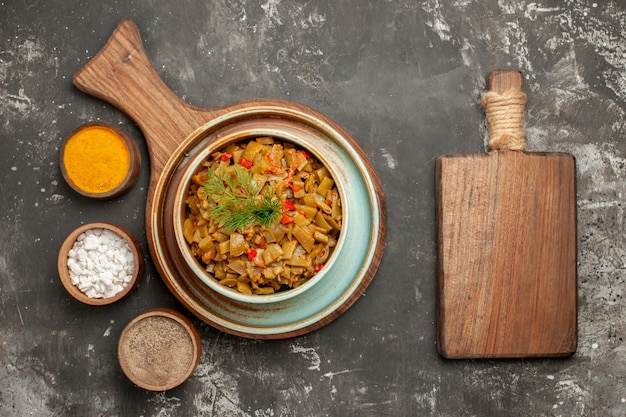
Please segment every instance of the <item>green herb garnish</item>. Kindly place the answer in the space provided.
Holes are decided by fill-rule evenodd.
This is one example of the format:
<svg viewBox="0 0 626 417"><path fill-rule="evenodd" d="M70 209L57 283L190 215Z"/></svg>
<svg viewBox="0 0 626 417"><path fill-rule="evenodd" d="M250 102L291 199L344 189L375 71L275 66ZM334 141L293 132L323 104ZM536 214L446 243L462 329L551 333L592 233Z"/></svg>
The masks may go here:
<svg viewBox="0 0 626 417"><path fill-rule="evenodd" d="M208 178L204 185L208 200L215 205L208 210L210 218L215 221L227 231L242 230L256 224L267 227L277 222L281 214L281 201L275 197L270 189L266 189L264 193L259 195L261 188L253 180L253 175L239 165L234 165L232 173L220 168L213 170L208 168Z"/></svg>

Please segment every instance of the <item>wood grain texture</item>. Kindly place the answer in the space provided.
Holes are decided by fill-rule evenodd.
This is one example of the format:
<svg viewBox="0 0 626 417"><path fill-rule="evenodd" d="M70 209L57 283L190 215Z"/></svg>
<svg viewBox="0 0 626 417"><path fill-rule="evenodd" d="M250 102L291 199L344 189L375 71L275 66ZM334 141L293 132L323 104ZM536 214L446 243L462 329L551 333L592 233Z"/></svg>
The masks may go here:
<svg viewBox="0 0 626 417"><path fill-rule="evenodd" d="M519 91L522 91L523 87L523 76L520 71L510 70L497 70L491 72L487 78L486 83L486 90L503 93L511 89Z"/></svg>
<svg viewBox="0 0 626 417"><path fill-rule="evenodd" d="M565 356L575 352L577 344L577 295L576 170L573 155L558 153L534 153L506 150L487 154L443 156L436 161L436 189L438 236L438 308L437 341L440 354L448 358L511 358Z"/></svg>

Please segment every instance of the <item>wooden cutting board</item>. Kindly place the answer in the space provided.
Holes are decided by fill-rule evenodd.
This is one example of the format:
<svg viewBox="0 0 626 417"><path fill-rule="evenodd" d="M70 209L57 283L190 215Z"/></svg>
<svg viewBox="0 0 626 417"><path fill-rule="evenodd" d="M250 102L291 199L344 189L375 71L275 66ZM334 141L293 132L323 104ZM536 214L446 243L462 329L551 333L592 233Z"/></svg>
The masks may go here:
<svg viewBox="0 0 626 417"><path fill-rule="evenodd" d="M577 344L577 260L575 158L570 154L526 152L523 125L524 100L522 74L517 71L497 71L490 74L487 81L488 92L483 98L489 134L489 152L485 154L441 156L436 163L436 184L438 243L437 345L440 355L449 358L509 358L566 356L575 352Z"/></svg>

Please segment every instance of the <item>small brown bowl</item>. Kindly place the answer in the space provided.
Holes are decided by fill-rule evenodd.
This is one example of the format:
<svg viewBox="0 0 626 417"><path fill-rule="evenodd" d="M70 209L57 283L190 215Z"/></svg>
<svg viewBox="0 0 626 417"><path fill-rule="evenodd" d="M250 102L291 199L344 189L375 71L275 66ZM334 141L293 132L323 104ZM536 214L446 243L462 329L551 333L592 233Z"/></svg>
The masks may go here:
<svg viewBox="0 0 626 417"><path fill-rule="evenodd" d="M101 222L87 224L79 227L69 234L61 246L59 251L57 264L59 277L63 285L70 295L77 300L83 303L91 305L104 305L113 303L125 297L136 287L144 272L144 261L143 252L139 243L135 237L127 230L119 226L108 223ZM68 266L69 253L80 235L84 232L91 229L106 229L111 231L122 237L128 244L133 254L134 264L135 268L130 282L119 292L113 296L106 298L97 298L89 297L74 284L73 285Z"/></svg>
<svg viewBox="0 0 626 417"><path fill-rule="evenodd" d="M136 182L138 178L141 164L141 156L137 144L126 131L119 127L105 122L89 122L78 127L63 141L60 153L60 165L62 174L67 184L79 194L90 198L103 200L115 198L127 192ZM83 165L94 178L82 179L78 176L79 165ZM74 153L75 162L66 161L66 153ZM115 165L119 166L119 171L105 172ZM122 157L112 150L113 146L124 153ZM82 141L84 147L78 148L78 141ZM125 160L126 150L130 160ZM106 144L110 146L107 150Z"/></svg>
<svg viewBox="0 0 626 417"><path fill-rule="evenodd" d="M138 316L129 323L122 332L118 344L118 360L125 375L136 385L149 391L163 391L171 389L181 384L193 373L199 362L202 350L200 336L190 320L179 312L169 309L160 308L146 311Z"/></svg>

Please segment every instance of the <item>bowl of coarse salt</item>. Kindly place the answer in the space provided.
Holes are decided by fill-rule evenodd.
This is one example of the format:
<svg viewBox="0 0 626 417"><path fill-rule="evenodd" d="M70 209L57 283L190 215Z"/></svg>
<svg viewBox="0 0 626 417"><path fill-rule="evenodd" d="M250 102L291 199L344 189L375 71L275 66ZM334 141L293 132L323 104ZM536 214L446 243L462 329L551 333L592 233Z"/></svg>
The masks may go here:
<svg viewBox="0 0 626 417"><path fill-rule="evenodd" d="M128 295L137 285L144 272L144 261L142 249L136 238L124 228L108 223L101 222L87 224L79 227L69 234L61 246L58 257L58 271L61 282L70 295L80 302L91 305L101 305L110 304Z"/></svg>

